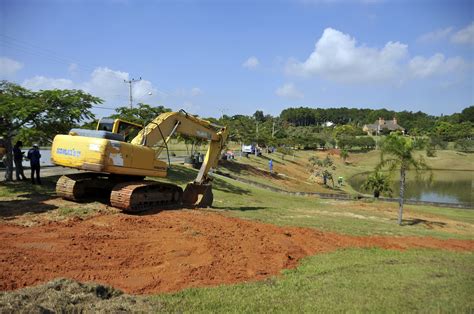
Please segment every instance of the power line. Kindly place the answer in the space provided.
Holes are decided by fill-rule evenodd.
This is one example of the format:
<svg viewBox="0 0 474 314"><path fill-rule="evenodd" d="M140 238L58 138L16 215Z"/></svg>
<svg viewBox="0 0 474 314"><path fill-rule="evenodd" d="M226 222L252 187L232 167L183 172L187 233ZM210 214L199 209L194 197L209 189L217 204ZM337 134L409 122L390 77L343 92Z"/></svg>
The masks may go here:
<svg viewBox="0 0 474 314"><path fill-rule="evenodd" d="M77 61L71 58L65 57L58 54L53 50L44 48L34 44L21 40L20 40L8 35L0 33L0 45L34 56L49 60L51 62L68 65L74 64L78 65L76 70L85 74L90 74L90 71L94 71L99 67L85 64ZM133 106L132 83L140 81L141 77L138 79L124 80L125 83L129 83L129 104L132 109ZM155 90L159 93L167 97L169 93L165 92L167 91ZM121 98L126 96L118 95L114 95L114 98Z"/></svg>
<svg viewBox="0 0 474 314"><path fill-rule="evenodd" d="M4 34L0 34L0 39L3 45L8 47L31 55L48 59L54 62L68 65L73 64L77 64L82 68L86 68L93 71L96 67L77 62L76 60L58 55L57 53L51 50L40 47L36 45L19 40L12 37ZM81 71L80 69L77 70Z"/></svg>
<svg viewBox="0 0 474 314"><path fill-rule="evenodd" d="M95 108L109 110L114 110L115 112L115 108L105 107L92 105L93 108Z"/></svg>

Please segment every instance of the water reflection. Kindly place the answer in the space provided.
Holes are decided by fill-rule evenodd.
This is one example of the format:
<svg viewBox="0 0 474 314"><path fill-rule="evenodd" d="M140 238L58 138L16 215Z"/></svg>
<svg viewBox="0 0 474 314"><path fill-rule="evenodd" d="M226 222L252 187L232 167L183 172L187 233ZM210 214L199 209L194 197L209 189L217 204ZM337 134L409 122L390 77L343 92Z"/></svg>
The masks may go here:
<svg viewBox="0 0 474 314"><path fill-rule="evenodd" d="M423 176L417 178L416 173L409 171L407 177L407 183L405 193L405 199L424 201L451 203L469 205L474 205L473 190L474 187L473 182L474 171L448 171L432 170L433 177L430 183L427 175ZM361 191L360 187L365 181L368 174L362 173L352 177L349 182L354 189L363 193L369 193L365 191ZM398 177L394 176L392 179L393 181L391 185L394 192L393 197L399 197L399 186Z"/></svg>

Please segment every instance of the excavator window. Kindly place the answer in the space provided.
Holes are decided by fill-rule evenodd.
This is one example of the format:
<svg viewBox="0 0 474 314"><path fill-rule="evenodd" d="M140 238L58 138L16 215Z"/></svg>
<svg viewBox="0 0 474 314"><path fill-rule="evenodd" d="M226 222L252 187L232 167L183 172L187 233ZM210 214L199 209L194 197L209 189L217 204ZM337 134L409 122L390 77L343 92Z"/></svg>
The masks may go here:
<svg viewBox="0 0 474 314"><path fill-rule="evenodd" d="M109 121L107 120L109 119L102 119L99 123L97 127L97 130L104 131L113 132L113 127L114 125L113 120Z"/></svg>
<svg viewBox="0 0 474 314"><path fill-rule="evenodd" d="M117 123L119 123L117 131L118 134L122 134L123 135L126 142L130 142L134 137L136 137L142 128L143 127L133 124L124 121L120 121Z"/></svg>
<svg viewBox="0 0 474 314"><path fill-rule="evenodd" d="M137 136L138 134L143 128L141 125L129 122L119 119L106 118L102 118L99 122L97 126L97 130L102 131L106 131L114 133L123 135L126 142L130 142L133 138Z"/></svg>

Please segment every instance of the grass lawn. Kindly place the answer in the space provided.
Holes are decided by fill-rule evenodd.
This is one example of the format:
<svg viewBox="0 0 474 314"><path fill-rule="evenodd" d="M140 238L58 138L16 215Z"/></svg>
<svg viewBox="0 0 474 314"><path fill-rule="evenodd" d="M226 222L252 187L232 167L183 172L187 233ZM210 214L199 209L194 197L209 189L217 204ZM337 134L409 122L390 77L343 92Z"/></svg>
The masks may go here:
<svg viewBox="0 0 474 314"><path fill-rule="evenodd" d="M431 250L409 250L404 252L378 249L346 249L331 253L309 257L296 269L283 272L282 276L272 278L259 282L210 288L188 289L178 293L150 296L154 302L159 302L162 310L176 312L349 312L456 312L471 312L474 308L474 255L470 253L456 253Z"/></svg>
<svg viewBox="0 0 474 314"><path fill-rule="evenodd" d="M443 238L453 238L474 239L474 211L470 210L416 205L406 205L404 219L405 224L402 228L396 224L398 204L374 201L344 201L320 199L315 197L293 196L281 193L277 193L257 188L217 175L213 182L214 200L213 209L234 216L246 219L253 219L278 225L289 225L318 228L322 230L354 235L402 235L429 236ZM169 172L169 181L184 185L195 177L197 171L193 169L177 166Z"/></svg>
<svg viewBox="0 0 474 314"><path fill-rule="evenodd" d="M413 249L401 252L393 250L353 248L314 256L305 259L297 269L284 271L282 275L259 282L209 288L189 289L177 293L149 296L152 301L160 303L160 310L178 312L374 312L471 312L474 308L474 253L460 253L444 251ZM296 225L355 235L407 235L473 239L474 211L467 210L421 206L407 206L405 226L401 227L396 224L396 204L373 202L320 200L316 198L296 197L255 188L221 177L214 179L215 210L246 219L254 219L279 225ZM195 170L178 167L171 171L171 178L184 183L193 177ZM416 218L425 222L411 224Z"/></svg>

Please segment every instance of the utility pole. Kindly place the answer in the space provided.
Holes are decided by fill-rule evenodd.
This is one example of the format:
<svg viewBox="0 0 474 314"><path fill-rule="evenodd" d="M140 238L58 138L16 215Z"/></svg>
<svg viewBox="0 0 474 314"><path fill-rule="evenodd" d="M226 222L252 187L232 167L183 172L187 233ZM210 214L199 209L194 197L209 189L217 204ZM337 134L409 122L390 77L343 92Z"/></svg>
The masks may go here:
<svg viewBox="0 0 474 314"><path fill-rule="evenodd" d="M132 88L132 83L134 83L142 80L141 76L139 79L135 79L133 78L130 80L124 80L124 83L128 83L129 85L129 101L130 109L133 109L133 105Z"/></svg>
<svg viewBox="0 0 474 314"><path fill-rule="evenodd" d="M221 119L222 119L226 111L227 112L228 112L228 108L222 107L223 108L218 108L218 109L221 113Z"/></svg>
<svg viewBox="0 0 474 314"><path fill-rule="evenodd" d="M259 123L260 122L256 121L256 139L258 142L259 128Z"/></svg>

